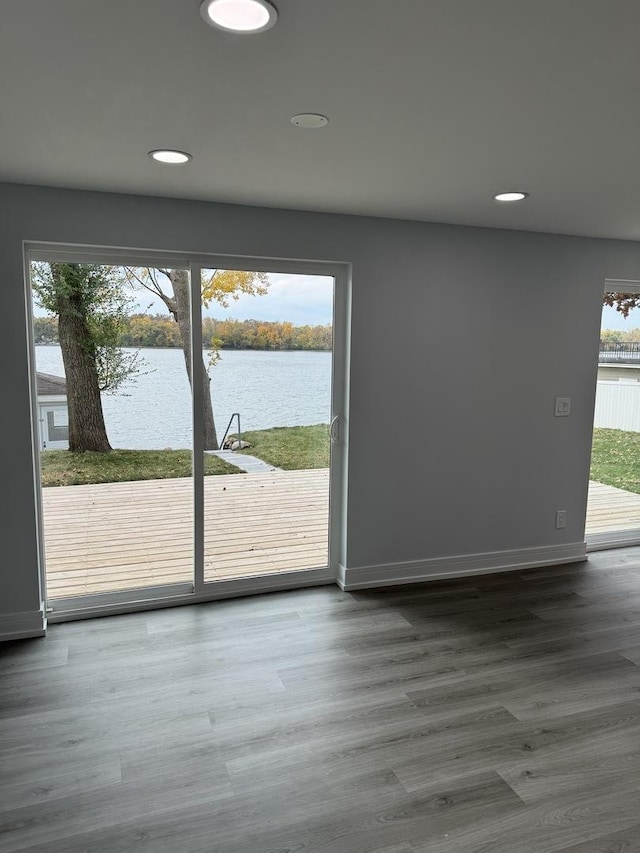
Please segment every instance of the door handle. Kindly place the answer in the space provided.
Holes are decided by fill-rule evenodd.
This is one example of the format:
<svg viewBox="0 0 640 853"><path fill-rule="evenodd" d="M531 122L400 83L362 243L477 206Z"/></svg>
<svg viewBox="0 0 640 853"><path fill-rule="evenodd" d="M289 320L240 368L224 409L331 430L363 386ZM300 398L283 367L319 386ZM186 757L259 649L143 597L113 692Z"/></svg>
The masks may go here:
<svg viewBox="0 0 640 853"><path fill-rule="evenodd" d="M331 421L330 428L330 437L331 443L336 444L339 439L339 428L340 416L336 414Z"/></svg>

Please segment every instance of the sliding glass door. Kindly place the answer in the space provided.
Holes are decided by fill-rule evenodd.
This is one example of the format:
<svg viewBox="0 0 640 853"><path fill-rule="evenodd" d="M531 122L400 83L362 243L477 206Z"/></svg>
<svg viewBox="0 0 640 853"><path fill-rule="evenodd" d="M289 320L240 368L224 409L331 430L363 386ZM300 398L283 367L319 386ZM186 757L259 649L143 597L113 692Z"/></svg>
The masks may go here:
<svg viewBox="0 0 640 853"><path fill-rule="evenodd" d="M618 290L622 282L612 282L607 284L602 312L591 463L586 525L587 546L592 550L640 543L640 400L640 309L640 283L624 282L625 291Z"/></svg>
<svg viewBox="0 0 640 853"><path fill-rule="evenodd" d="M41 549L48 608L53 617L88 608L98 611L136 602L201 599L334 578L341 502L347 287L342 269L280 261L277 266L246 260L63 248L31 248L28 267L32 321L32 390L40 491Z"/></svg>
<svg viewBox="0 0 640 853"><path fill-rule="evenodd" d="M167 309L163 295L175 299L170 281L180 275L187 284L183 327L188 340L190 336L189 270L183 269L142 267L123 258L116 263L81 262L63 254L30 262L34 350L34 384L41 495L46 591L49 607L122 600L152 588L171 592L192 587L194 562L191 392L176 323Z"/></svg>
<svg viewBox="0 0 640 853"><path fill-rule="evenodd" d="M204 551L204 583L279 575L326 567L329 563L329 520L333 355L334 277L318 275L206 267L201 270L203 349L202 382ZM220 478L207 473L221 461L234 467L234 473Z"/></svg>

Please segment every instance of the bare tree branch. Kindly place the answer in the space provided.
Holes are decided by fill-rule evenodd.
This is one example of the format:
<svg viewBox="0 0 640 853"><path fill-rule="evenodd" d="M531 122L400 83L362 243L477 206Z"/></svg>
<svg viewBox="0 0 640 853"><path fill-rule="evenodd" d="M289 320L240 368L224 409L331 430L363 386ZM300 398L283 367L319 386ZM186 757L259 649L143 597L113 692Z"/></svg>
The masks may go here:
<svg viewBox="0 0 640 853"><path fill-rule="evenodd" d="M170 280L169 270L146 268L141 276L133 267L125 267L125 274L129 281L135 281L143 288L160 298L176 322L177 320L178 307L175 299L163 291L156 277L157 272L164 274Z"/></svg>

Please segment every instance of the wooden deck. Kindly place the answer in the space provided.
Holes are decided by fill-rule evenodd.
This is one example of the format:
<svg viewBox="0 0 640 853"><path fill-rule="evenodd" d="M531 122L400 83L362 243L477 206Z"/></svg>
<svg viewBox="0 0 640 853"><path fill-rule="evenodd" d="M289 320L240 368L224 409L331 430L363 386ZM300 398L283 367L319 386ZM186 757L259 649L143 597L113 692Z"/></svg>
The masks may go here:
<svg viewBox="0 0 640 853"><path fill-rule="evenodd" d="M191 581L193 559L192 514L192 480L172 479L43 489L45 543L48 597L52 599ZM213 476L205 478L205 576L207 581L283 572L326 565L328 556L328 470L320 470ZM597 483L590 483L587 534L640 528L640 496Z"/></svg>
<svg viewBox="0 0 640 853"><path fill-rule="evenodd" d="M192 581L193 539L192 479L188 478L49 488L42 489L48 599ZM212 476L205 478L205 579L215 580L325 566L328 558L328 469L318 470Z"/></svg>
<svg viewBox="0 0 640 853"><path fill-rule="evenodd" d="M589 495L586 525L586 535L592 534L607 533L611 531L622 531L640 529L640 495L591 481L589 485Z"/></svg>

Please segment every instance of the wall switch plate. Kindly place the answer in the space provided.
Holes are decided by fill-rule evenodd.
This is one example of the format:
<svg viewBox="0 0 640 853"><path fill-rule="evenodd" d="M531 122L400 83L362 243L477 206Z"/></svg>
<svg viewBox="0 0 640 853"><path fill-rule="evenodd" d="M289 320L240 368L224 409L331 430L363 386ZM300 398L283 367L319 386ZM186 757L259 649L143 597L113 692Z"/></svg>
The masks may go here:
<svg viewBox="0 0 640 853"><path fill-rule="evenodd" d="M554 415L557 417L566 417L570 415L571 411L571 397L556 397L555 400L555 404Z"/></svg>
<svg viewBox="0 0 640 853"><path fill-rule="evenodd" d="M562 529L566 528L567 522L567 510L557 510L556 515L556 529Z"/></svg>

